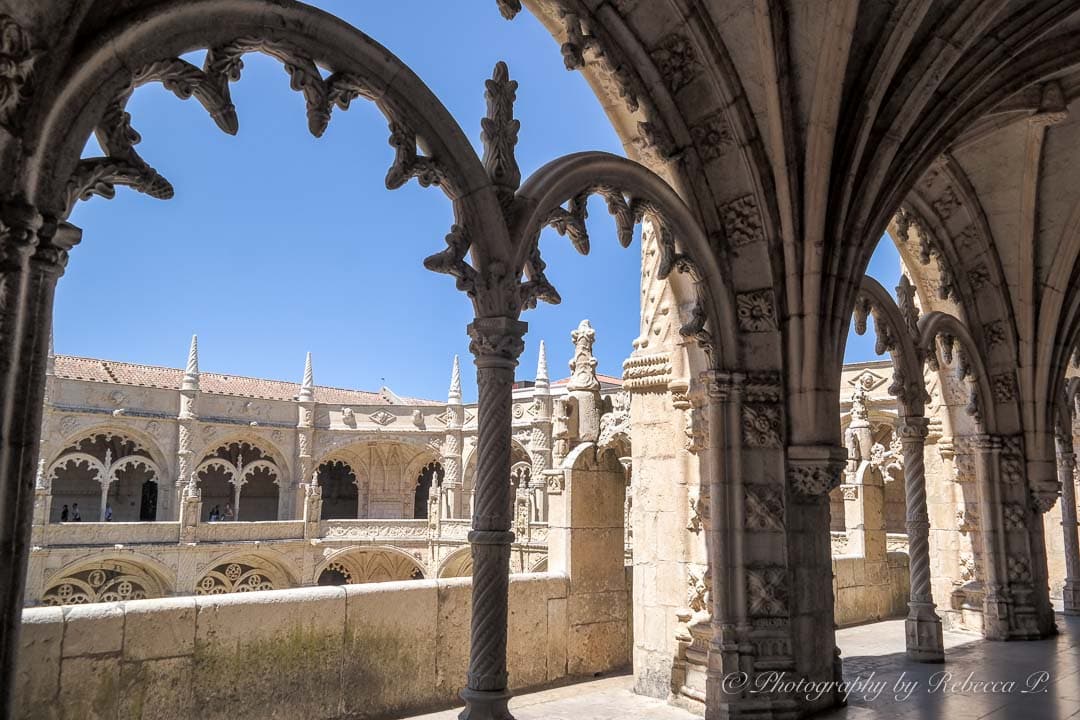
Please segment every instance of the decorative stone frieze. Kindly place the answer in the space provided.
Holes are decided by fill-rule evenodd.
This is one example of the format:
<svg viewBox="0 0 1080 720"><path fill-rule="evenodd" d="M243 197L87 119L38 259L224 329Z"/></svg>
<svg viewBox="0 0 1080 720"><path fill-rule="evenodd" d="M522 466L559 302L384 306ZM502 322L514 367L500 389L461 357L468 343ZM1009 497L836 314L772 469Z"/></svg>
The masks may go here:
<svg viewBox="0 0 1080 720"><path fill-rule="evenodd" d="M788 446L788 482L795 491L804 496L821 497L840 485L843 471L846 464L847 452L845 448L833 446L813 446Z"/></svg>

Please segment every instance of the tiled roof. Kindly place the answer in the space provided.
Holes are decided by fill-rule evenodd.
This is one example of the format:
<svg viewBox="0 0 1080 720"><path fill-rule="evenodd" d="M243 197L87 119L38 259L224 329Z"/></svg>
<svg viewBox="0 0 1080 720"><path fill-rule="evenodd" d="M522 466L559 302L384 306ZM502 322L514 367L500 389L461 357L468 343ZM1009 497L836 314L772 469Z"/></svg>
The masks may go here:
<svg viewBox="0 0 1080 720"><path fill-rule="evenodd" d="M55 375L60 378L175 390L180 386L185 371L180 369L63 355L55 355ZM200 388L201 392L274 400L294 400L300 389L299 383L206 372L200 372ZM321 386L315 386L315 399L319 403L349 405L396 405L391 395L381 393ZM443 402L397 396L403 405L441 405Z"/></svg>

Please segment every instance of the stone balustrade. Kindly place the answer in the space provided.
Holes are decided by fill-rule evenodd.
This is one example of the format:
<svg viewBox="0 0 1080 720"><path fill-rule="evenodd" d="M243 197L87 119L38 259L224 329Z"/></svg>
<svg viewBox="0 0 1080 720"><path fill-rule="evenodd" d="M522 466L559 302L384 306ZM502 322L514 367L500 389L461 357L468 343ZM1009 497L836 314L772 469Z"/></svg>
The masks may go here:
<svg viewBox="0 0 1080 720"><path fill-rule="evenodd" d="M75 717L234 718L302 717L310 719L371 716L449 705L455 701L468 660L471 578L325 587L30 609L24 611L16 695L18 717L31 718ZM568 611L569 581L566 575L542 574L511 576L508 659L511 688L549 684L568 676L568 669L582 664L570 655ZM615 666L629 663L628 653Z"/></svg>

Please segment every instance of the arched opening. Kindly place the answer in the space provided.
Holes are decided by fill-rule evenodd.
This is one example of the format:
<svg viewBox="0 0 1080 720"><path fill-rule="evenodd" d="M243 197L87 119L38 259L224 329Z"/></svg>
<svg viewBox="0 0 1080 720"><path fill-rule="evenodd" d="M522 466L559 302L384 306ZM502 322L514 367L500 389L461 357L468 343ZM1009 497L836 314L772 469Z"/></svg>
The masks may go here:
<svg viewBox="0 0 1080 720"><path fill-rule="evenodd" d="M278 519L279 497L278 483L281 471L276 460L256 444L246 441L236 441L223 444L206 455L196 468L196 473L202 493L203 521L232 521L236 520L257 521L274 520Z"/></svg>
<svg viewBox="0 0 1080 720"><path fill-rule="evenodd" d="M340 460L330 460L321 464L317 471L319 484L322 489L322 519L353 519L359 517L359 493L356 474L348 463Z"/></svg>
<svg viewBox="0 0 1080 720"><path fill-rule="evenodd" d="M271 469L264 467L254 469L248 476L240 491L240 501L235 508L236 520L253 521L272 521L278 519L279 499L279 488L276 475Z"/></svg>
<svg viewBox="0 0 1080 720"><path fill-rule="evenodd" d="M417 477L414 493L413 518L419 519L428 517L428 506L429 498L433 490L437 494L444 475L443 467L439 462L434 461L424 466Z"/></svg>
<svg viewBox="0 0 1080 720"><path fill-rule="evenodd" d="M118 521L155 520L157 516L156 492L151 491L151 501L144 504L146 484L155 489L160 470L145 447L130 437L110 431L91 434L70 445L55 458L47 471L52 493L51 521L92 521L113 520Z"/></svg>

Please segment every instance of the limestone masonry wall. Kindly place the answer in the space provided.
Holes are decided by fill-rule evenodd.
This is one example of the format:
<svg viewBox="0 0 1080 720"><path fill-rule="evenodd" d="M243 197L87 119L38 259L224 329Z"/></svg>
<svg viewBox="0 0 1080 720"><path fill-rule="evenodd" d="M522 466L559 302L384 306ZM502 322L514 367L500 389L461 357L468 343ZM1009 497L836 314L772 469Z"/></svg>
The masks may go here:
<svg viewBox="0 0 1080 720"><path fill-rule="evenodd" d="M291 719L372 718L453 703L466 673L472 578L310 588L28 609L24 611L16 697L18 716L30 720L109 718ZM557 681L578 662L568 655L568 577L554 574L512 575L509 594L509 667L511 688L523 688Z"/></svg>

